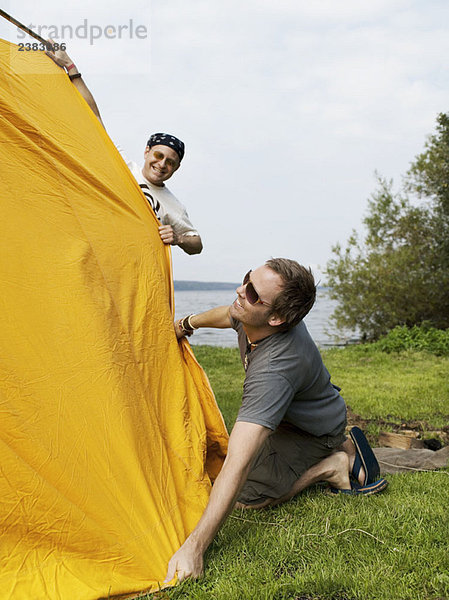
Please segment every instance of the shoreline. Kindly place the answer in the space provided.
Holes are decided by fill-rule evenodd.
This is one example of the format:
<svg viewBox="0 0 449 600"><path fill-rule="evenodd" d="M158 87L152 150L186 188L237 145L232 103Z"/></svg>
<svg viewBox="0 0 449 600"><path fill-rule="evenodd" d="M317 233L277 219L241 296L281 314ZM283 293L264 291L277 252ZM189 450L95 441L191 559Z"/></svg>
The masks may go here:
<svg viewBox="0 0 449 600"><path fill-rule="evenodd" d="M363 342L360 340L355 339L350 341L346 342L331 344L325 344L323 345L316 342L315 343L319 350L326 350L334 348L343 348L356 346L361 345L369 342ZM211 348L230 349L238 349L238 344L232 345L206 344L208 343L193 343L189 341L190 346L193 347L198 346Z"/></svg>

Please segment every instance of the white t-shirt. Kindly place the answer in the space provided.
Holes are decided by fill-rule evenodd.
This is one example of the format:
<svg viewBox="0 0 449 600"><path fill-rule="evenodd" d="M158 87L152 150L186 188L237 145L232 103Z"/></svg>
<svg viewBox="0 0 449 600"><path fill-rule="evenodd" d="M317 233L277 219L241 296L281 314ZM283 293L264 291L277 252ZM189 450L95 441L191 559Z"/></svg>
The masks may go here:
<svg viewBox="0 0 449 600"><path fill-rule="evenodd" d="M196 236L200 235L194 227L189 218L185 208L174 195L170 192L166 186L156 186L146 179L142 173L142 168L138 166L135 162L129 161L121 148L116 146L139 185L160 222L165 225L171 225L176 235Z"/></svg>

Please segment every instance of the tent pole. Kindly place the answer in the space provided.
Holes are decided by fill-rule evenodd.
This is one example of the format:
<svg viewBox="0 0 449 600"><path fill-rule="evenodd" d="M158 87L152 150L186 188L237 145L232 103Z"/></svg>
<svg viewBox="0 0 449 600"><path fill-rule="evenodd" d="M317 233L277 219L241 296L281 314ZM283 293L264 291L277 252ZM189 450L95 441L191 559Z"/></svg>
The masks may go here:
<svg viewBox="0 0 449 600"><path fill-rule="evenodd" d="M33 37L45 45L47 49L51 48L51 44L29 28L24 25L8 14L4 10L0 9L0 16L4 17L7 20L12 23L32 37Z"/></svg>

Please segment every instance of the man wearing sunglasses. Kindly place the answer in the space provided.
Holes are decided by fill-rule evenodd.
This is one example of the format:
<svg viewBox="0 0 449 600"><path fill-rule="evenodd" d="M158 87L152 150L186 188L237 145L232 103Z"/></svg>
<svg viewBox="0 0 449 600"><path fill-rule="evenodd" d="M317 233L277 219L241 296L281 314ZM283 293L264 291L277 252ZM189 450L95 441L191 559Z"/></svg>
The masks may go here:
<svg viewBox="0 0 449 600"><path fill-rule="evenodd" d="M160 223L159 230L160 237L163 243L178 246L188 254L199 254L202 250L202 241L198 232L191 223L185 208L173 194L166 187L165 183L180 166L185 150L184 143L176 137L166 133L157 133L150 136L144 152L144 164L141 168L135 163L129 160L118 145L117 148L134 176ZM51 51L47 49L46 54L59 66L65 69L70 79L104 127L97 105L90 91L86 85L72 60L64 50Z"/></svg>
<svg viewBox="0 0 449 600"><path fill-rule="evenodd" d="M316 291L314 279L310 270L289 259L269 259L264 265L246 274L236 291L237 297L231 306L217 307L203 313L184 317L174 325L178 339L201 327L233 328L237 331L240 353L246 374L241 407L230 436L227 456L222 469L213 486L209 502L197 526L169 562L166 582L170 581L176 573L179 579L199 576L203 569L203 555L232 508L261 508L286 501L316 482L327 481L329 493L372 494L384 490L388 483L380 477L379 466L361 431L356 428L351 429L351 441L345 437L346 407L337 387L332 384L319 352L307 331L303 320L314 304Z"/></svg>
<svg viewBox="0 0 449 600"><path fill-rule="evenodd" d="M179 167L185 151L184 143L176 137L166 133L157 133L150 136L144 152L144 163L142 169L135 163L128 160L122 150L118 147L121 154L161 223L159 230L160 237L165 244L177 245L189 254L199 254L202 250L202 241L198 232L194 227L189 218L186 209L168 189L164 182L170 178Z"/></svg>

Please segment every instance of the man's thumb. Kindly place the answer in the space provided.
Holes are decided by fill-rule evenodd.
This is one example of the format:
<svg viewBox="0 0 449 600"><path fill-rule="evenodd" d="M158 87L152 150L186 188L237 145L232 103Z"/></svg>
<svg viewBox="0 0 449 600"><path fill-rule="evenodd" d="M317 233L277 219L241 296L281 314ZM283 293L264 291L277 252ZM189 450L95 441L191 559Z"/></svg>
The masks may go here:
<svg viewBox="0 0 449 600"><path fill-rule="evenodd" d="M166 577L163 583L168 583L174 578L176 571L176 562L172 560L168 563L168 568L167 572Z"/></svg>

